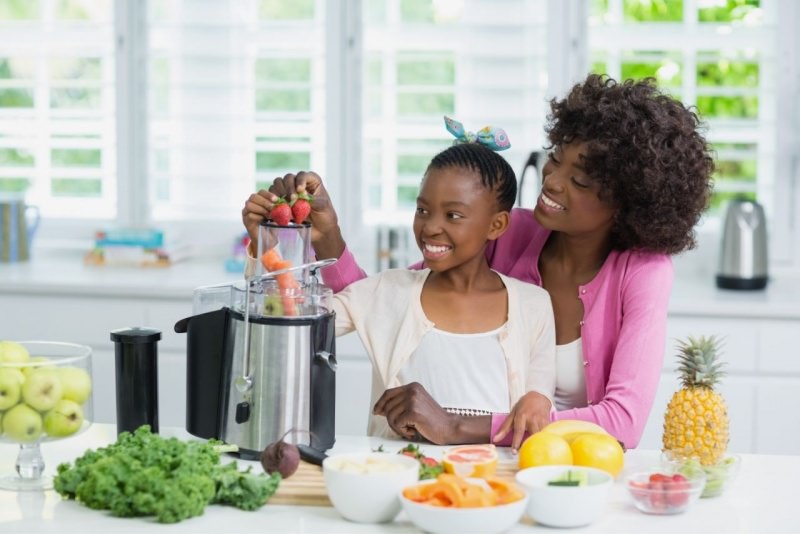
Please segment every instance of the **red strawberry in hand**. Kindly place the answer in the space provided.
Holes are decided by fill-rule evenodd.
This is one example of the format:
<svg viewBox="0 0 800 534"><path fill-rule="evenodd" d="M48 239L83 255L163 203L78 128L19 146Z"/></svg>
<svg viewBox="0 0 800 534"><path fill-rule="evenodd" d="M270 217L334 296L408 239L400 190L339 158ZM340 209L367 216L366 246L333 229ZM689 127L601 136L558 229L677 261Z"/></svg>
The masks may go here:
<svg viewBox="0 0 800 534"><path fill-rule="evenodd" d="M272 221L281 226L287 226L289 223L292 216L292 211L288 203L283 198L279 198L274 204L270 212L269 216Z"/></svg>
<svg viewBox="0 0 800 534"><path fill-rule="evenodd" d="M302 224L310 213L311 209L310 201L314 198L305 193L300 193L291 206L291 211L296 224Z"/></svg>

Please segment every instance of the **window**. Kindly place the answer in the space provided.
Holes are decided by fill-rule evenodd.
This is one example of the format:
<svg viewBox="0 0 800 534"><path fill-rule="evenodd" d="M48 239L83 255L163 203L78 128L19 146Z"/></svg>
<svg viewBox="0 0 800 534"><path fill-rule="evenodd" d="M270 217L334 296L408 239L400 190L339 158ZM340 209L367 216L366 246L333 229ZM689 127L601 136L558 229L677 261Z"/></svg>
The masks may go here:
<svg viewBox="0 0 800 534"><path fill-rule="evenodd" d="M762 202L772 227L788 224L788 215L777 200L789 183L776 181L779 157L786 157L776 152L778 131L777 122L780 77L778 66L778 3L756 0L680 0L669 2L646 0L593 0L590 21L589 43L591 70L609 74L616 79L654 77L662 87L688 105L694 105L709 127L707 135L716 153L715 189L708 218L713 221L722 215L725 201L735 197L744 197Z"/></svg>
<svg viewBox="0 0 800 534"><path fill-rule="evenodd" d="M0 0L0 193L26 193L29 202L38 204L49 217L115 218L116 214L116 195L115 76L113 3L101 0Z"/></svg>
<svg viewBox="0 0 800 534"><path fill-rule="evenodd" d="M548 98L562 95L590 69L618 78L655 76L663 87L704 114L718 159L714 207L702 230L713 231L725 200L739 194L760 200L768 212L775 258L798 265L800 257L794 153L798 145L798 33L800 9L793 0L593 0L579 3L533 0L81 0L0 0L0 192L25 192L43 213L41 237L89 239L97 228L108 224L173 226L206 247L226 246L241 229L239 213L245 197L285 173L313 169L323 174L339 210L347 239L368 263L376 226L409 227L421 174L433 154L450 143L441 115L451 115L473 131L489 124L505 128L513 147L503 155L520 172L532 151L543 147Z"/></svg>
<svg viewBox="0 0 800 534"><path fill-rule="evenodd" d="M410 227L421 177L432 156L453 142L444 127L442 115L451 116L462 122L468 130L475 131L487 125L499 126L507 130L513 147L503 155L520 171L530 151L541 147L544 140L541 126L546 111L545 92L547 88L547 11L545 2L518 0L493 1L489 0L446 1L438 0L366 0L363 5L364 31L362 77L362 161L364 221L368 224L393 224Z"/></svg>
<svg viewBox="0 0 800 534"><path fill-rule="evenodd" d="M302 169L325 170L325 62L324 39L325 1L306 0L214 1L205 0L152 0L149 4L149 101L147 146L151 189L152 219L155 223L179 220L234 220L246 196L257 188L267 188L275 177Z"/></svg>

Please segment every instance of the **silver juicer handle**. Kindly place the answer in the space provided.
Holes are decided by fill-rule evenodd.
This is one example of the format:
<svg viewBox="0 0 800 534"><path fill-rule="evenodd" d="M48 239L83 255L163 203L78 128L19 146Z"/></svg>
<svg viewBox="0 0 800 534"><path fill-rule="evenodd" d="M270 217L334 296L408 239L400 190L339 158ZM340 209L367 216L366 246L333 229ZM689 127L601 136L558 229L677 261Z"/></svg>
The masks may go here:
<svg viewBox="0 0 800 534"><path fill-rule="evenodd" d="M310 270L312 283L316 285L318 269L331 265L337 261L337 258L329 258L266 273L249 277L246 281L246 285L244 309L244 337L243 374L235 380L235 386L240 393L244 394L252 389L253 383L252 373L250 367L251 362L250 351L250 332L251 326L249 321L250 311L250 288L257 283L267 279L273 278L278 275L305 269Z"/></svg>

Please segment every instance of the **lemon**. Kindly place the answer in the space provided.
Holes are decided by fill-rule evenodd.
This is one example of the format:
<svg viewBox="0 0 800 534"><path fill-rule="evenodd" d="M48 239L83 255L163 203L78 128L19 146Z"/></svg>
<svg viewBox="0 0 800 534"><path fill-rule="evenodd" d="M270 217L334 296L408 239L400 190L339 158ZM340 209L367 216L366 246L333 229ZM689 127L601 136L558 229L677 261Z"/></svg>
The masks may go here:
<svg viewBox="0 0 800 534"><path fill-rule="evenodd" d="M542 431L534 434L527 438L523 443L519 451L519 466L521 470L528 467L546 465L573 465L573 454L569 444L565 439L558 435Z"/></svg>
<svg viewBox="0 0 800 534"><path fill-rule="evenodd" d="M606 471L615 477L624 468L624 452L622 447L614 437L606 434L587 433L576 438L571 444L571 448L574 464L577 465L597 468Z"/></svg>

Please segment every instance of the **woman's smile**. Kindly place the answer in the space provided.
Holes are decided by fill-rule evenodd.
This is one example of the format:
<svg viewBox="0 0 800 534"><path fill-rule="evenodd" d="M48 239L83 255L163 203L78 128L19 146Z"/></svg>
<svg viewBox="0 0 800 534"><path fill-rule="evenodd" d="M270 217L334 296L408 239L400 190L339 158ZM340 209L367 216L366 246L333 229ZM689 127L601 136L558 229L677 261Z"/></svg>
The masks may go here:
<svg viewBox="0 0 800 534"><path fill-rule="evenodd" d="M546 211L563 211L567 208L556 202L550 198L542 191L538 200L539 205Z"/></svg>

